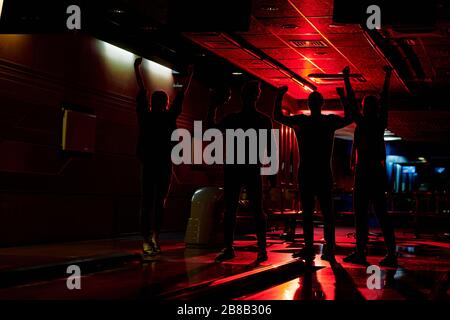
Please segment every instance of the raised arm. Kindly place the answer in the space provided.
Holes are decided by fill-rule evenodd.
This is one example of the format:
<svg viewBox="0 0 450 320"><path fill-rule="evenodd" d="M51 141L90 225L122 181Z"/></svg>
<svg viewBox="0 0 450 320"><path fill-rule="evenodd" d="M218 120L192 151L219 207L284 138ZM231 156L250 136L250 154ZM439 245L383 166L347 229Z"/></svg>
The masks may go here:
<svg viewBox="0 0 450 320"><path fill-rule="evenodd" d="M186 93L189 89L193 76L193 66L189 66L188 71L188 75L184 81L182 82L181 87L178 92L170 108L169 112L173 113L175 117L178 117L182 112L183 105L184 99Z"/></svg>
<svg viewBox="0 0 450 320"><path fill-rule="evenodd" d="M273 115L274 120L284 125L292 127L293 125L298 124L298 116L287 116L283 115L282 108L282 104L284 96L287 92L289 87L285 86L281 86L283 87L278 88L278 90L274 108Z"/></svg>
<svg viewBox="0 0 450 320"><path fill-rule="evenodd" d="M381 95L380 104L380 120L381 120L384 127L387 128L388 122L388 113L389 95L389 91L392 73L392 69L390 66L386 66L382 69L385 71L385 78L383 88Z"/></svg>
<svg viewBox="0 0 450 320"><path fill-rule="evenodd" d="M355 170L357 154L356 148L355 141L353 141L352 146L351 154L350 165L351 170L353 171Z"/></svg>
<svg viewBox="0 0 450 320"><path fill-rule="evenodd" d="M143 79L141 69L141 65L143 60L140 56L140 58L137 58L134 63L134 67L135 75L138 86L141 91L146 90L146 88Z"/></svg>
<svg viewBox="0 0 450 320"><path fill-rule="evenodd" d="M338 117L339 120L336 125L336 129L338 129L346 126L353 122L353 116L350 105L346 97L345 98L344 88L340 87L336 87L336 91L340 98L341 105L343 106L344 110L344 118Z"/></svg>
<svg viewBox="0 0 450 320"><path fill-rule="evenodd" d="M137 82L139 89L136 100L136 111L138 119L139 125L143 125L142 120L143 120L145 115L149 112L149 108L148 107L149 105L148 100L147 93L141 74L141 70L142 58L139 58L135 60L134 64L134 68Z"/></svg>
<svg viewBox="0 0 450 320"><path fill-rule="evenodd" d="M347 94L347 98L345 99L346 103L347 104L343 106L345 111L350 112L351 119L357 123L361 121L362 117L361 113L359 109L357 99L356 101L356 96L351 84L350 77L350 68L351 67L347 66L342 71L344 78L345 90ZM341 100L342 102L342 97Z"/></svg>

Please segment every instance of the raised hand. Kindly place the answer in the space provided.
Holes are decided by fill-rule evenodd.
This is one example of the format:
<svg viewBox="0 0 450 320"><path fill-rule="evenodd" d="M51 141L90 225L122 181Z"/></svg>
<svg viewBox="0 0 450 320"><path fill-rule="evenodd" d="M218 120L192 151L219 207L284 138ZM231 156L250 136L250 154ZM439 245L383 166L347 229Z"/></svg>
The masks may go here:
<svg viewBox="0 0 450 320"><path fill-rule="evenodd" d="M386 64L383 68L383 71L387 74L391 74L393 70L393 68L391 66L387 65Z"/></svg>
<svg viewBox="0 0 450 320"><path fill-rule="evenodd" d="M350 68L351 67L347 66L343 69L342 73L345 75L349 75L350 73Z"/></svg>
<svg viewBox="0 0 450 320"><path fill-rule="evenodd" d="M278 95L283 95L287 93L288 91L288 86L282 86L277 89L278 93Z"/></svg>
<svg viewBox="0 0 450 320"><path fill-rule="evenodd" d="M345 97L345 92L343 87L338 87L337 86L336 91L340 98L341 97Z"/></svg>
<svg viewBox="0 0 450 320"><path fill-rule="evenodd" d="M134 63L134 67L136 68L140 66L142 63L143 59L144 58L140 57L136 59Z"/></svg>

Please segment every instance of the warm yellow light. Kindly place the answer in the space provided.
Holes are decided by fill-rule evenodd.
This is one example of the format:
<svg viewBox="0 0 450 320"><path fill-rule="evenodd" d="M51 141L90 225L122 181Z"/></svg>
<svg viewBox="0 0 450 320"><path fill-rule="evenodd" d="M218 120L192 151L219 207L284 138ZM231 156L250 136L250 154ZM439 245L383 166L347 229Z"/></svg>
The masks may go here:
<svg viewBox="0 0 450 320"><path fill-rule="evenodd" d="M151 73L159 76L162 78L172 78L172 69L166 67L162 65L152 61L151 60L147 60L147 66L149 70Z"/></svg>
<svg viewBox="0 0 450 320"><path fill-rule="evenodd" d="M5 1L2 0L0 0L0 20L1 18L2 13L3 3Z"/></svg>
<svg viewBox="0 0 450 320"><path fill-rule="evenodd" d="M103 41L100 41L100 46L103 52L103 53L108 59L116 61L121 63L128 64L133 64L135 57L136 59L135 55L130 52L118 47Z"/></svg>
<svg viewBox="0 0 450 320"><path fill-rule="evenodd" d="M103 41L99 41L101 50L106 58L112 61L123 64L127 66L133 65L134 61L137 57L137 56L130 52L121 48L111 44ZM152 74L160 78L168 79L172 79L173 71L169 68L150 60L144 59L143 67L149 70L151 74Z"/></svg>

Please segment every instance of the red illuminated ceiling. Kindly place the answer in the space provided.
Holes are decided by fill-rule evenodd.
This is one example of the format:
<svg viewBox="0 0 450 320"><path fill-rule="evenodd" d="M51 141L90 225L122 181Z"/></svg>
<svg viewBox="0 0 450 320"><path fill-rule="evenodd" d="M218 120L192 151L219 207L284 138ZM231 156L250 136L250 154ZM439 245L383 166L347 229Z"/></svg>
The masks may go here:
<svg viewBox="0 0 450 320"><path fill-rule="evenodd" d="M268 1L254 0L251 21L250 31L237 33L241 37L253 46L259 49L314 85L328 98L337 98L335 91L336 86L341 86L340 81L325 82L308 78L308 74L319 73L339 73L346 65L350 65L353 73L361 73L367 81L365 82L353 81L355 89L361 93L378 93L381 89L384 75L381 67L387 63L379 51L373 47L361 28L355 25L334 26L332 22L333 0L276 0ZM212 52L228 60L240 68L275 86L289 85L289 95L299 99L305 99L310 92L274 66L263 61L233 43L226 35L218 33L186 33L187 37ZM392 84L392 90L398 93L407 93L406 88L396 75ZM307 41L313 41L318 47L296 47L294 40Z"/></svg>

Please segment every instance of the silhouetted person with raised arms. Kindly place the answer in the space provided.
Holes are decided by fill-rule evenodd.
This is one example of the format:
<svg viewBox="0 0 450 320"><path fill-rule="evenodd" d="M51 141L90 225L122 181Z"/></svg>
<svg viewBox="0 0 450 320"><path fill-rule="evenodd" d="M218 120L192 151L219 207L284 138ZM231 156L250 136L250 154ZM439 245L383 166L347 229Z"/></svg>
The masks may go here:
<svg viewBox="0 0 450 320"><path fill-rule="evenodd" d="M348 108L345 109L345 117L334 115L322 115L321 110L324 103L323 96L317 91L311 93L308 98L308 106L311 112L309 116L305 115L285 116L282 112L282 99L289 89L285 86L278 89L278 95L274 110L274 119L279 122L294 129L298 143L300 161L299 165L298 178L300 193L300 197L303 213L303 226L305 247L298 252L294 253L293 257L298 258L313 259L315 255L314 248L314 232L313 217L315 197L318 199L324 220L324 236L326 243L322 256L323 260L334 260L335 242L335 220L332 202L332 189L333 181L331 163L335 131L348 125L352 122Z"/></svg>
<svg viewBox="0 0 450 320"><path fill-rule="evenodd" d="M368 211L371 200L382 230L387 251L386 257L381 261L379 265L397 267L395 235L387 211L386 195L387 179L385 163L386 157L384 134L388 124L388 97L392 68L386 66L384 69L386 73L384 84L380 99L373 95L365 96L362 103L363 110L361 114L349 77L350 70L347 66L343 71L347 97L341 96L341 99L350 105L356 125L352 156L352 162L355 163L354 200L355 221L356 229L356 251L344 259L345 262L361 264L367 264L366 255L369 228L368 223Z"/></svg>
<svg viewBox="0 0 450 320"><path fill-rule="evenodd" d="M236 215L242 187L246 187L247 194L250 201L251 209L255 215L258 252L256 262L262 262L267 260L266 243L266 216L263 210L262 203L262 187L261 164L249 164L248 160L249 149L249 139L246 139L245 151L246 151L246 164L224 164L224 198L225 202L224 223L224 248L216 258L217 263L235 258L235 252L233 247L234 241L234 232L236 221ZM259 129L272 130L271 118L267 116L257 110L256 105L261 93L260 84L258 81L250 81L243 85L241 96L242 98L243 107L241 111L228 115L219 122L215 121L215 113L219 105L218 101L224 100L213 96L212 102L208 112L208 126L217 128L224 132L227 129L241 129L245 131L249 129L255 129L257 133ZM270 130L267 135L268 139L268 148L267 152L271 153L270 134ZM236 159L237 145L234 153ZM257 144L259 147L259 140Z"/></svg>
<svg viewBox="0 0 450 320"><path fill-rule="evenodd" d="M159 236L165 209L165 203L171 183L172 171L171 153L173 145L171 138L172 133L176 128L176 120L181 113L184 97L192 78L192 71L185 83L168 110L169 98L166 92L161 90L154 91L151 96L150 106L148 100L148 95L141 72L142 58L137 58L134 64L136 78L139 89L136 108L139 130L137 149L137 155L141 163L141 189L142 194L140 223L142 235L144 239L143 246L143 257L151 256L160 252Z"/></svg>

